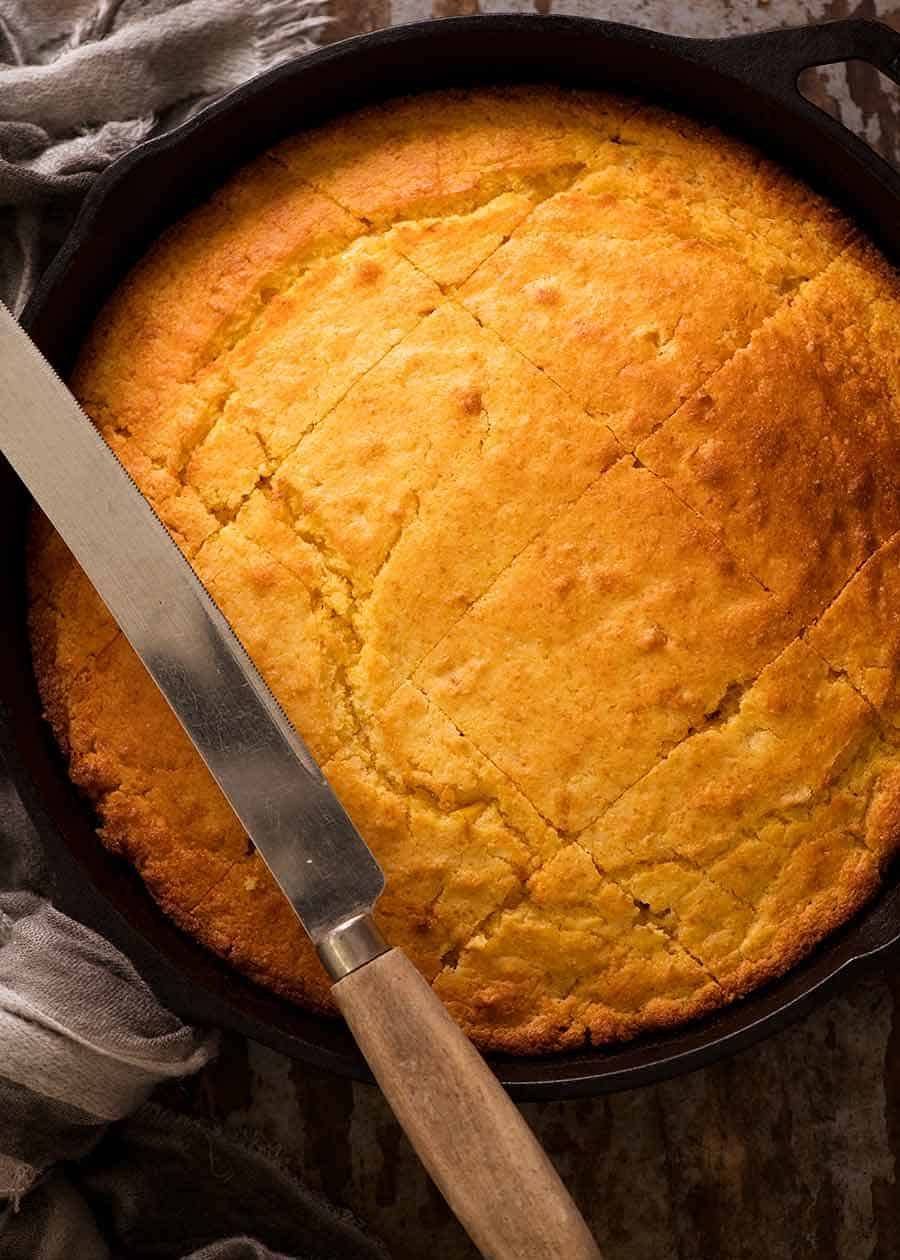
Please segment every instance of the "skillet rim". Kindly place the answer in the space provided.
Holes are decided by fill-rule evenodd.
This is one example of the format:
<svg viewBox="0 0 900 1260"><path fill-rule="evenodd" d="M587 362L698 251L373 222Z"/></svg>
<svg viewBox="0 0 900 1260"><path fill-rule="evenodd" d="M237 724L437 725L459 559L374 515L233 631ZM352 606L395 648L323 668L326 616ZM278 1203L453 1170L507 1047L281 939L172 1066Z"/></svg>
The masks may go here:
<svg viewBox="0 0 900 1260"><path fill-rule="evenodd" d="M900 221L900 176L839 124L800 96L795 83L800 69L830 59L834 50L882 62L877 42L887 37L886 64L895 78L900 70L900 35L881 24L860 19L699 41L591 18L511 14L449 19L390 28L345 40L283 64L232 91L173 130L125 154L95 181L69 234L24 311L23 322L62 370L66 367L59 326L53 346L52 324L66 325L71 343L71 305L63 312L68 288L89 251L99 246L110 205L171 158L231 118L239 126L241 112L284 87L323 74L343 74L360 59L404 49L410 59L437 41L444 50L475 35L479 44L522 38L541 45L539 62L551 61L546 46L551 38L557 48L584 39L636 54L636 64L668 59L669 71L690 69L732 98L726 129L754 133L773 115L801 120L884 194ZM312 1015L245 979L176 928L157 907L135 873L101 847L39 712L31 714L42 734L43 749L22 758L11 719L25 692L10 704L5 652L0 677L0 746L10 764L11 777L54 860L57 904L111 937L136 964L164 1001L185 1017L227 1026L324 1070L371 1080L359 1053L335 1022ZM615 1048L541 1056L488 1056L496 1073L516 1099L556 1099L628 1088L673 1076L742 1049L785 1026L876 960L900 951L900 885L886 883L882 893L847 925L781 978L701 1021ZM365 88L354 105L383 96L381 80ZM464 73L448 79L422 76L421 89L468 78ZM197 963L190 978L181 967L190 954L204 955L205 965ZM61 821L75 800L82 824L76 837L72 819ZM887 252L900 262L900 227L895 241L887 241ZM749 102L761 109L759 117L741 126ZM176 198L165 218L175 218L188 207ZM82 297L73 322L84 326L87 304ZM789 160L780 144L776 156L802 169L807 163ZM673 104L667 91L644 94ZM705 112L679 101L676 107L687 113ZM96 853L88 860L85 829ZM181 948L172 948L172 933L181 939ZM19 491L19 517L27 500ZM57 790L48 792L48 770ZM256 152L274 142L270 134ZM493 81L515 77L493 73ZM109 884L121 890L110 899ZM37 700L31 678L31 705ZM136 915L136 927L123 910Z"/></svg>

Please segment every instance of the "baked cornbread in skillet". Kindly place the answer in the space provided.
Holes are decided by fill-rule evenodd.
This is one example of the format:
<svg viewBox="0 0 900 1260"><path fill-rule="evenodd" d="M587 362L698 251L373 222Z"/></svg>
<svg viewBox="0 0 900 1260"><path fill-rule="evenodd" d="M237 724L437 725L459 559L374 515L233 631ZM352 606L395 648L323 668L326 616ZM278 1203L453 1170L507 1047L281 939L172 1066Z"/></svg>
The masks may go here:
<svg viewBox="0 0 900 1260"><path fill-rule="evenodd" d="M481 1046L530 1053L622 1039L712 1010L786 969L874 893L900 838L900 578L900 282L888 265L837 212L756 152L715 131L629 100L541 87L441 93L386 104L282 143L165 235L106 305L83 351L72 385L210 590L320 762L389 876L379 915L389 940L404 947ZM59 540L38 520L31 547L32 643L45 708L78 784L95 803L104 841L135 864L160 904L181 926L261 982L313 1007L327 1008L327 983L301 929L169 710Z"/></svg>

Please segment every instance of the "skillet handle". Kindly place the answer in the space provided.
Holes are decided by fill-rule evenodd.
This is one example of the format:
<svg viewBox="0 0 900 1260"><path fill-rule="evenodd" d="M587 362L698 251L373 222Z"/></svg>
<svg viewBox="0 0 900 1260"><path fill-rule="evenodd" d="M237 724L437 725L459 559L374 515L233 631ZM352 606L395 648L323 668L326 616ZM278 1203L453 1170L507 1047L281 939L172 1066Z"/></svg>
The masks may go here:
<svg viewBox="0 0 900 1260"><path fill-rule="evenodd" d="M852 18L793 28L775 29L745 36L698 41L697 51L703 61L707 51L720 67L743 82L784 103L795 104L798 96L797 79L802 71L811 67L850 60L861 60L872 65L900 86L900 32L880 21L858 18Z"/></svg>
<svg viewBox="0 0 900 1260"><path fill-rule="evenodd" d="M347 974L334 985L333 996L395 1114L425 1166L485 1260L600 1260L600 1253L583 1220L542 1148L500 1083L415 967L399 949L391 949Z"/></svg>
<svg viewBox="0 0 900 1260"><path fill-rule="evenodd" d="M729 38L689 40L690 53L766 96L794 110L800 107L819 113L818 108L798 92L797 79L806 68L851 60L861 60L878 69L895 83L900 84L900 32L885 23L865 18L848 18L809 26L790 26L782 30L764 30L752 35L735 35Z"/></svg>

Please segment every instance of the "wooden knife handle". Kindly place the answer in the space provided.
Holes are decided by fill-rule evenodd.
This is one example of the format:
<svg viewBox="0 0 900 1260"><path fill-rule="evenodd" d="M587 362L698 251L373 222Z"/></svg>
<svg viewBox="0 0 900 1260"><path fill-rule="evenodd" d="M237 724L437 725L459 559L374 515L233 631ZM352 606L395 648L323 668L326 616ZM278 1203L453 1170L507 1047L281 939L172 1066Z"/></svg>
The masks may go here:
<svg viewBox="0 0 900 1260"><path fill-rule="evenodd" d="M394 1112L438 1188L486 1260L599 1260L600 1253L578 1210L524 1119L466 1036L462 1033L422 976L400 950L392 949L352 972L333 987L334 997Z"/></svg>

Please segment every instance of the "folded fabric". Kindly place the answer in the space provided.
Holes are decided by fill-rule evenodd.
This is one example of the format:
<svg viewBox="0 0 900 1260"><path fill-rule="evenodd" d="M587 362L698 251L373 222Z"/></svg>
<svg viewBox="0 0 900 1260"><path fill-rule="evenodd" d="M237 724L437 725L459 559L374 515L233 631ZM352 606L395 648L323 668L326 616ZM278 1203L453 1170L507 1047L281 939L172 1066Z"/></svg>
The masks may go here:
<svg viewBox="0 0 900 1260"><path fill-rule="evenodd" d="M327 22L315 0L148 0L6 0L0 10L0 299L19 314L38 276L62 240L93 177L111 161L142 140L183 120L211 99L282 60L313 48L312 38Z"/></svg>
<svg viewBox="0 0 900 1260"><path fill-rule="evenodd" d="M111 945L34 894L20 891L0 893L0 1196L7 1196L16 1211L24 1194L52 1163L81 1156L96 1143L106 1124L132 1112L159 1082L200 1069L215 1051L215 1038L198 1034L161 1007L129 963Z"/></svg>
<svg viewBox="0 0 900 1260"><path fill-rule="evenodd" d="M7 1260L63 1260L113 1256L185 1257L199 1249L205 1260L284 1255L304 1260L383 1260L386 1253L351 1220L301 1186L252 1135L237 1139L145 1102L155 1085L200 1069L216 1050L216 1037L188 1027L160 1005L129 962L97 934L55 910L47 901L29 892L0 892L0 1254Z"/></svg>

